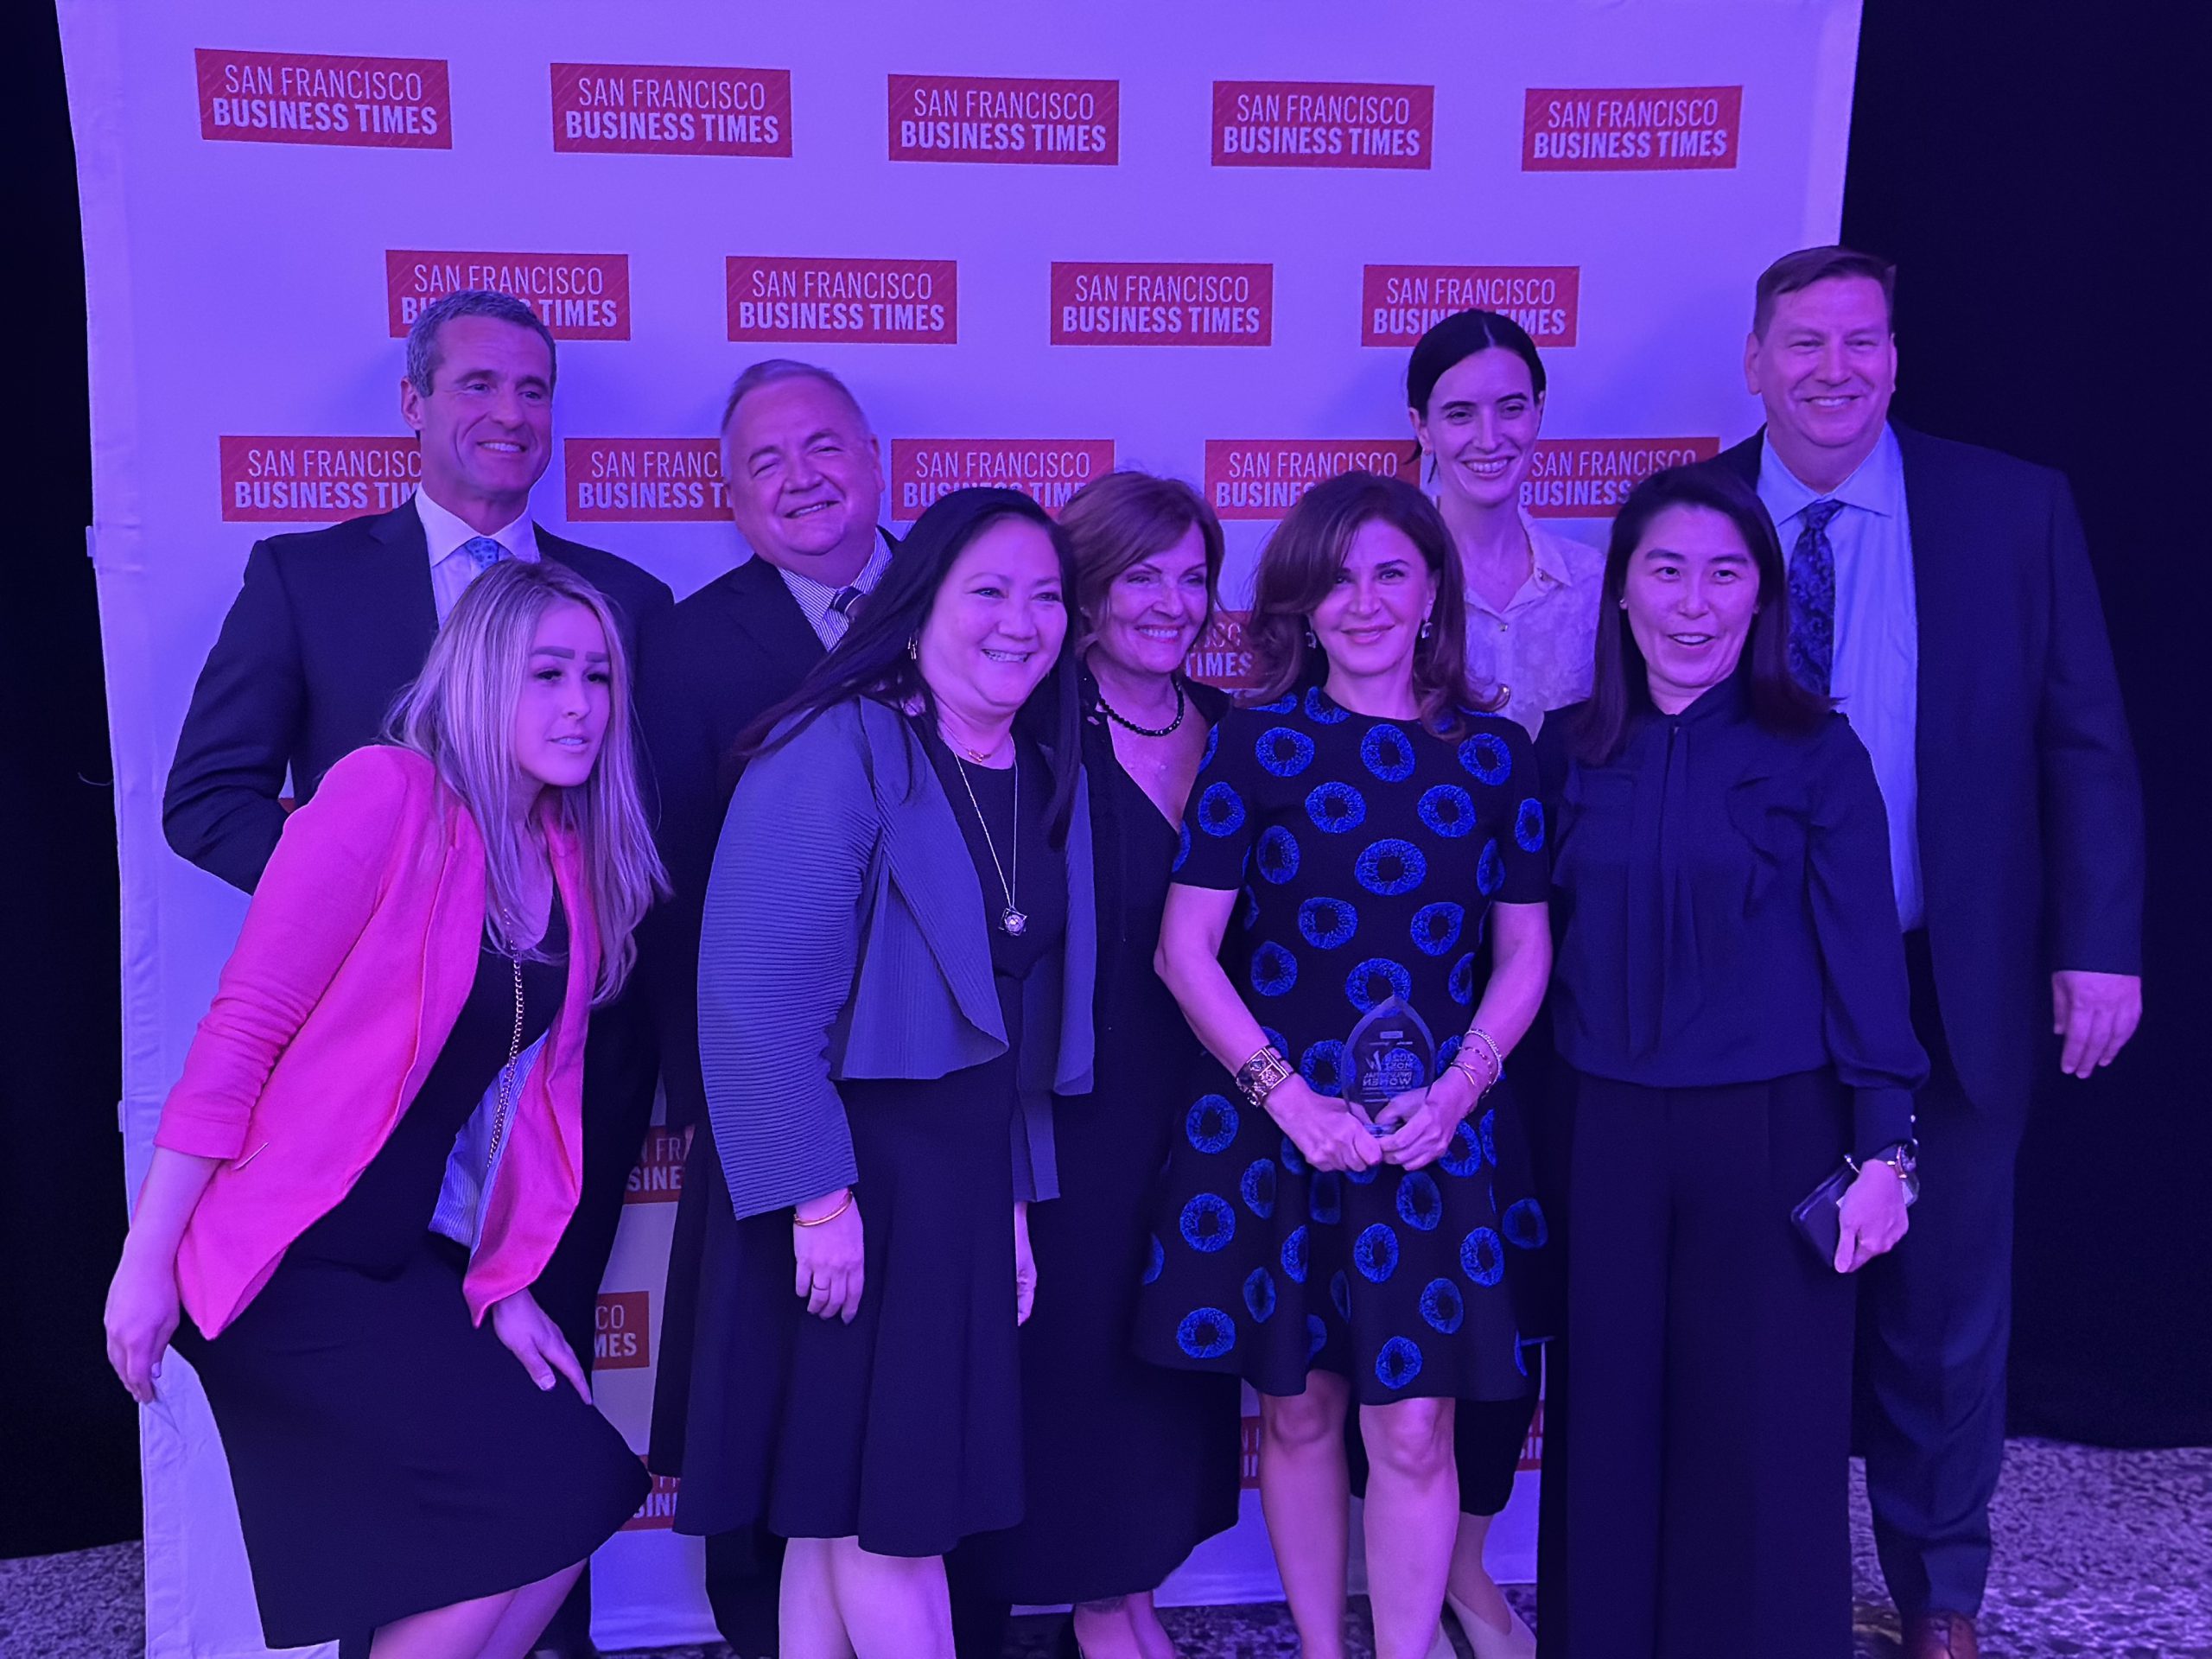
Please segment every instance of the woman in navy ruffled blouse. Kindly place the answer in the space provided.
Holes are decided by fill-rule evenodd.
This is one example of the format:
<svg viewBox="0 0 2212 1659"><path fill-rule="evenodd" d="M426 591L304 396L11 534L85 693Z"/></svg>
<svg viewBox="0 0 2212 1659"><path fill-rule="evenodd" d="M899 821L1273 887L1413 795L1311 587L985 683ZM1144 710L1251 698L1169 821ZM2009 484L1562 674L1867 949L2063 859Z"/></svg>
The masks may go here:
<svg viewBox="0 0 2212 1659"><path fill-rule="evenodd" d="M1553 1004L1559 1054L1574 1073L1574 1123L1568 1185L1567 1522L1563 1593L1544 1599L1574 1656L1847 1655L1851 1647L1847 1487L1855 1270L1895 1245L1905 1231L1914 1094L1927 1070L1909 1020L1906 971L1891 881L1885 814L1868 758L1846 717L1791 679L1787 663L1789 593L1777 532L1750 487L1713 468L1660 473L1633 492L1613 526L1590 702L1548 721L1539 749L1557 786L1553 904L1560 931ZM1840 1203L1840 1241L1831 1261L1808 1247L1791 1211L1849 1156L1858 1171Z"/></svg>

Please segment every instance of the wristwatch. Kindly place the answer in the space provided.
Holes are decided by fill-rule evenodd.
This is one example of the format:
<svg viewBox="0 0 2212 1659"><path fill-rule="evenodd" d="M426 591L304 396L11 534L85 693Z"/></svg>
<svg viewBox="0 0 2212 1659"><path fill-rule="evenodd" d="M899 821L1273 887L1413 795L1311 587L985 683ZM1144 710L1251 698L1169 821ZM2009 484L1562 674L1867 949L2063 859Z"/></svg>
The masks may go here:
<svg viewBox="0 0 2212 1659"><path fill-rule="evenodd" d="M1893 1143L1878 1153L1869 1161L1882 1162L1892 1169L1903 1187L1908 1206L1917 1200L1921 1192L1921 1180L1918 1173L1916 1144L1910 1141Z"/></svg>

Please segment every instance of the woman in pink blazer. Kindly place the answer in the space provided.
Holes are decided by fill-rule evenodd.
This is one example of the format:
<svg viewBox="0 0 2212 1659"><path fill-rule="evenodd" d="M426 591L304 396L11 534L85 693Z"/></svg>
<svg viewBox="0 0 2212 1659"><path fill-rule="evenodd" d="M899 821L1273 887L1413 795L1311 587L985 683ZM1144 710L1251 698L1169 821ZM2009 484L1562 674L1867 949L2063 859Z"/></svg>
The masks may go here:
<svg viewBox="0 0 2212 1659"><path fill-rule="evenodd" d="M373 1636L375 1656L525 1655L590 1553L635 1510L647 1484L639 1462L590 1403L584 1370L531 1293L576 1201L581 1160L580 1083L588 1009L616 994L632 965L633 926L664 882L638 798L623 648L604 598L558 563L502 562L471 583L393 715L391 742L346 756L289 822L161 1119L152 1160L106 1309L109 1357L135 1398L152 1402L172 1335L203 1382L230 1462L266 1642L279 1648Z"/></svg>

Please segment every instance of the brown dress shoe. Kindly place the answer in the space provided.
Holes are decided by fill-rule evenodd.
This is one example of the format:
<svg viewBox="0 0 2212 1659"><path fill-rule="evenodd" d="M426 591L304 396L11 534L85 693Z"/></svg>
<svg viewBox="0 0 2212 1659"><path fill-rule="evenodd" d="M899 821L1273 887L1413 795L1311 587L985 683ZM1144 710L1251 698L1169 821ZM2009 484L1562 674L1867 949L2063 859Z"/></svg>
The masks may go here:
<svg viewBox="0 0 2212 1659"><path fill-rule="evenodd" d="M1936 1611L1905 1616L1903 1624L1904 1659L1978 1659L1979 1649L1975 1623L1971 1617L1951 1612Z"/></svg>

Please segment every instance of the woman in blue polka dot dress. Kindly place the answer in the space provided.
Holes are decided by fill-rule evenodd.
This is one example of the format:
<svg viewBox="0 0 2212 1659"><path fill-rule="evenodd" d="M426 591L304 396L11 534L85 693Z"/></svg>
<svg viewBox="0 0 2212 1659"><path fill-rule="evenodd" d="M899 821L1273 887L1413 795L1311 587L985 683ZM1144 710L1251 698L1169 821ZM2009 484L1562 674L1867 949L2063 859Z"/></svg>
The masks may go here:
<svg viewBox="0 0 2212 1659"><path fill-rule="evenodd" d="M1517 725L1467 711L1459 569L1436 509L1408 485L1354 473L1318 486L1291 511L1262 554L1249 632L1266 700L1224 718L1192 794L1159 949L1160 974L1211 1057L1192 1083L1183 1133L1173 1143L1140 1311L1138 1346L1155 1363L1239 1373L1263 1398L1261 1493L1304 1653L1319 1659L1342 1653L1347 1517L1344 1419L1355 1400L1371 1466L1364 1522L1378 1659L1421 1659L1436 1634L1459 1511L1452 1435L1453 1402L1521 1400L1529 1392L1506 1274L1515 1253L1543 1243L1541 1212L1497 1179L1493 1084L1541 1001L1550 964L1544 823L1530 747ZM1364 1012L1395 994L1412 1004L1438 1042L1436 1074L1367 1117L1342 1097L1345 1041Z"/></svg>

